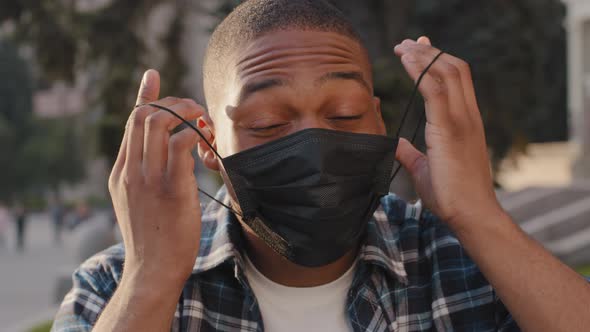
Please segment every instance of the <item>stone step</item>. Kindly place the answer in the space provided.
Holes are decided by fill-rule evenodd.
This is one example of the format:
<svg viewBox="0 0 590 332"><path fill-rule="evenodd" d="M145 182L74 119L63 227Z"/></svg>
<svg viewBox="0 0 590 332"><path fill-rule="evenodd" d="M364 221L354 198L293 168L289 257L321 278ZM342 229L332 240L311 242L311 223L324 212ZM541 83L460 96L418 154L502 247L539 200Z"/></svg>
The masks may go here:
<svg viewBox="0 0 590 332"><path fill-rule="evenodd" d="M564 206L590 196L590 190L578 188L566 189L541 189L529 193L525 196L521 196L522 204L516 204L507 200L503 205L517 223L523 224L530 220L537 218L541 218ZM527 202L524 198L530 198ZM518 200L516 196L513 200Z"/></svg>
<svg viewBox="0 0 590 332"><path fill-rule="evenodd" d="M586 264L590 263L590 183L579 182L563 188L528 188L522 191L507 193L498 193L498 198L502 205L522 228L526 232L541 243L550 251L565 262L572 265Z"/></svg>

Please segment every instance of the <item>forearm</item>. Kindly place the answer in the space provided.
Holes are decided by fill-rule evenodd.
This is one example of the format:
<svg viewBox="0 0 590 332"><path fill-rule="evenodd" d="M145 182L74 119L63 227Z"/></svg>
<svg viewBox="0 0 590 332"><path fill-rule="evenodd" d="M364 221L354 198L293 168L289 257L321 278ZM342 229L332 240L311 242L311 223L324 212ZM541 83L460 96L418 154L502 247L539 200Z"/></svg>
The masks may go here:
<svg viewBox="0 0 590 332"><path fill-rule="evenodd" d="M168 283L157 282L144 277L137 273L130 273L127 275L124 274L120 284L110 301L100 316L93 330L94 331L161 331L170 330L172 321L176 307L182 288Z"/></svg>
<svg viewBox="0 0 590 332"><path fill-rule="evenodd" d="M503 211L478 222L471 221L464 224L473 225L456 231L459 239L469 254L492 285L520 327L526 331L581 331L590 326L590 285L577 273L562 263L548 252L538 243L525 234Z"/></svg>

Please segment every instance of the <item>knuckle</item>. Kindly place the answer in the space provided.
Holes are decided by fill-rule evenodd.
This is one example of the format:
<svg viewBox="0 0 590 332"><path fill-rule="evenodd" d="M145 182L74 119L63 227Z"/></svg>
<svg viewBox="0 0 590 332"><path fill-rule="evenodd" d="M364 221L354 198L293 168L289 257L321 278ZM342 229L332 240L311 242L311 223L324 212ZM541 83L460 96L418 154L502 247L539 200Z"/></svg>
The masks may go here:
<svg viewBox="0 0 590 332"><path fill-rule="evenodd" d="M157 127L160 122L161 122L162 114L160 111L158 111L147 116L145 120L145 125L146 123L147 128L153 128Z"/></svg>
<svg viewBox="0 0 590 332"><path fill-rule="evenodd" d="M180 98L171 96L168 96L160 100L160 102L169 103L174 103L178 102Z"/></svg>
<svg viewBox="0 0 590 332"><path fill-rule="evenodd" d="M405 53L401 58L402 63L412 63L416 62L416 59L414 55L410 53Z"/></svg>
<svg viewBox="0 0 590 332"><path fill-rule="evenodd" d="M131 191L134 187L135 186L135 182L132 176L125 175L121 180L121 186L124 190L123 191L127 192Z"/></svg>
<svg viewBox="0 0 590 332"><path fill-rule="evenodd" d="M409 166L409 170L410 174L414 176L417 175L424 166L426 162L427 161L425 156L421 155L420 155L413 160Z"/></svg>
<svg viewBox="0 0 590 332"><path fill-rule="evenodd" d="M112 172L108 180L108 187L109 193L113 194L116 191L117 183L116 177Z"/></svg>
<svg viewBox="0 0 590 332"><path fill-rule="evenodd" d="M143 126L145 121L145 118L148 116L149 112L149 108L145 106L141 106L141 107L135 109L131 115L132 119L131 123L132 122L134 126Z"/></svg>
<svg viewBox="0 0 590 332"><path fill-rule="evenodd" d="M452 78L456 78L460 76L460 73L458 68L451 64L445 64L442 68L442 70L445 75L446 76Z"/></svg>
<svg viewBox="0 0 590 332"><path fill-rule="evenodd" d="M121 176L119 180L121 186L127 190L127 191L135 186L140 183L140 177L135 174L133 173L135 172L130 172L129 170L125 170Z"/></svg>
<svg viewBox="0 0 590 332"><path fill-rule="evenodd" d="M193 108L199 108L200 106L192 99L188 98L184 98L183 100L182 98L182 102L189 106Z"/></svg>
<svg viewBox="0 0 590 332"><path fill-rule="evenodd" d="M447 90L445 84L442 82L438 83L440 84L435 84L431 91L431 99L439 99L441 100L446 98L447 94Z"/></svg>
<svg viewBox="0 0 590 332"><path fill-rule="evenodd" d="M460 71L464 73L469 74L471 73L471 68L468 62L467 62L463 60L459 59L458 61L458 65L457 65Z"/></svg>
<svg viewBox="0 0 590 332"><path fill-rule="evenodd" d="M180 151L183 150L185 143L184 145L184 140L182 140L180 135L179 134L175 134L170 140L170 149L175 153Z"/></svg>

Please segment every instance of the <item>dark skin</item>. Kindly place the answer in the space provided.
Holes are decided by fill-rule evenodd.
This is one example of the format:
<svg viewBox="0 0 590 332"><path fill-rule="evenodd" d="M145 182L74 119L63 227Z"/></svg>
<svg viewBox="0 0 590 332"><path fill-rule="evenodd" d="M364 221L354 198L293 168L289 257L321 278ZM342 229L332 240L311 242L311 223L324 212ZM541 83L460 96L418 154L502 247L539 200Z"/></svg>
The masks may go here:
<svg viewBox="0 0 590 332"><path fill-rule="evenodd" d="M210 110L211 120L207 122L215 136L215 146L222 158L307 128L321 128L351 132L385 135L385 128L381 115L379 98L373 96L370 66L366 54L356 41L338 34L327 32L315 32L285 31L266 35L256 40L240 51L233 64L227 67L235 70L227 75L238 78L229 90L236 93L229 93L223 101L214 104L227 105L221 109ZM303 267L292 263L273 251L242 222L248 244L247 251L252 261L262 273L277 283L290 286L305 287L320 285L335 280L350 267L357 254L356 248L329 265L316 268ZM221 166L207 145L200 143L199 150L202 159L209 168L222 172L225 183L230 184ZM234 198L234 207L240 209Z"/></svg>
<svg viewBox="0 0 590 332"><path fill-rule="evenodd" d="M425 205L448 225L499 295L521 328L526 331L585 331L590 324L590 287L586 281L521 231L499 205L494 194L484 133L469 68L465 62L445 53L430 69L419 88L425 100L426 116L425 136L427 153L423 154L402 138L396 152L396 157L412 177L416 189ZM227 65L226 83L218 98L207 102L212 106L208 113L192 100L170 97L159 99L159 74L153 70L146 71L140 87L137 104L157 103L171 109L187 120L199 119L207 140L213 142L221 156L227 156L306 128L321 128L371 134L385 134L378 98L373 97L369 64L357 41L329 32L289 30L273 32L248 43L236 53L235 62ZM224 175L221 162L195 132L187 129L171 134L180 121L170 114L150 106L141 106L134 109L128 121L120 151L109 179L109 188L125 246L125 264L119 286L98 320L94 331L162 331L170 328L177 302L198 254L201 231L201 212L191 151L198 145L200 156L206 166ZM359 249L354 249L333 264L315 269L300 267L277 255L244 226L248 244L246 249L262 273L276 282L292 286L314 286L334 280L350 267ZM430 41L424 36L417 41L406 40L393 49L414 81L440 51L430 45Z"/></svg>

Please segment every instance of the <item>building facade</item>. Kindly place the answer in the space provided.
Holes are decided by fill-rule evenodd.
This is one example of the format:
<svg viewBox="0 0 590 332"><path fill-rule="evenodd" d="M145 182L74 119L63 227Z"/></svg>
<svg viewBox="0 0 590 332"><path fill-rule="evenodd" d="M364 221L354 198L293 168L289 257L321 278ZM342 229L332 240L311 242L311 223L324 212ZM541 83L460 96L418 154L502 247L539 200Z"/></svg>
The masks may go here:
<svg viewBox="0 0 590 332"><path fill-rule="evenodd" d="M574 177L578 179L590 179L590 0L564 0L567 6L567 15L566 28L568 32L568 79L570 122L570 136L576 151L576 160L573 166Z"/></svg>

